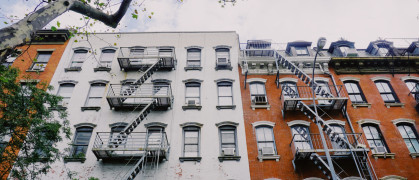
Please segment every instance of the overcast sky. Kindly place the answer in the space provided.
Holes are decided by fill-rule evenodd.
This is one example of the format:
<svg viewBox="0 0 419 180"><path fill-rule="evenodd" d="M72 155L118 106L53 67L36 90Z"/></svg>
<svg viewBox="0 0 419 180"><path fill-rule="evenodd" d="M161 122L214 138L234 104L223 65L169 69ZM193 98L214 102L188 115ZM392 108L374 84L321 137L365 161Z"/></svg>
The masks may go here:
<svg viewBox="0 0 419 180"><path fill-rule="evenodd" d="M408 43L403 40L391 38L419 38L419 0L238 0L234 7L227 3L224 9L217 0L186 0L182 3L175 0L146 0L143 5L148 11L141 13L137 21L130 16L135 7L131 7L121 24L115 31L131 32L180 31L235 31L239 34L241 42L245 42L249 39L272 39L273 42L282 43L298 40L312 41L314 45L318 38L322 36L327 37L328 43L342 38L355 42L356 48L361 49L366 48L369 42L379 38L386 39L406 47ZM20 17L33 10L38 0L0 0L0 16L16 15ZM68 12L50 24L55 25L59 20L62 28L66 25L81 25L80 15ZM103 25L95 26L95 31L104 31L108 28ZM154 14L151 19L147 17L152 11ZM115 0L110 4L117 4L121 0ZM5 23L1 23L0 28L5 27Z"/></svg>

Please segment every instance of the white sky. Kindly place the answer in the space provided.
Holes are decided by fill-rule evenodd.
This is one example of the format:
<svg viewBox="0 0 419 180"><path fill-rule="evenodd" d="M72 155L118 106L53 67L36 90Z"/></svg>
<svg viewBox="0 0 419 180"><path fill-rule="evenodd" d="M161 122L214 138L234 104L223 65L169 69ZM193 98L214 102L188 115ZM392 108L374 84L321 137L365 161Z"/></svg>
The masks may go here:
<svg viewBox="0 0 419 180"><path fill-rule="evenodd" d="M147 0L143 3L148 10L140 15L137 21L130 16L135 7L132 6L119 26L115 31L127 32L160 31L235 31L239 34L241 42L245 42L249 39L272 39L273 42L282 43L298 40L312 41L314 45L318 38L322 36L327 38L328 44L341 38L355 42L356 48L361 49L366 48L369 42L382 38L419 38L419 0L238 0L234 7L228 3L224 8L215 0L186 0L182 3L176 0ZM0 0L0 17L14 15L21 16L33 10L38 0ZM61 27L68 25L81 25L80 15L70 12L56 19L61 22ZM97 31L107 31L105 25L99 25L93 28ZM389 39L404 46L409 45L401 40ZM152 20L146 17L153 11ZM114 0L111 4L119 3L121 0ZM1 22L0 28L7 26ZM56 21L50 24L55 25ZM1 21L6 21L2 17Z"/></svg>

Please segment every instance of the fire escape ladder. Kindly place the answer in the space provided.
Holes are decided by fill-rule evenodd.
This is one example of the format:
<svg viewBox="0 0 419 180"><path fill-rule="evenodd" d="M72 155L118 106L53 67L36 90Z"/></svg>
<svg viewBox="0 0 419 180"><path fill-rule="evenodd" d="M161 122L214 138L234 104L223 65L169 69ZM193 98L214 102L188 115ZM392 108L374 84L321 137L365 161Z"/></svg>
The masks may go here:
<svg viewBox="0 0 419 180"><path fill-rule="evenodd" d="M151 111L154 107L156 102L156 100L153 100L153 101L146 105L145 108L143 108L137 117L126 127L125 128L124 130L120 132L120 135L123 137L127 137L142 121L146 119L147 116Z"/></svg>
<svg viewBox="0 0 419 180"><path fill-rule="evenodd" d="M125 179L130 180L134 180L136 176L140 173L145 165L146 162L145 162L147 158L147 153L146 151L142 157L131 170L128 174L128 177L124 178Z"/></svg>
<svg viewBox="0 0 419 180"><path fill-rule="evenodd" d="M312 153L310 156L310 160L314 161L313 162L317 167L327 178L328 179L332 179L332 177L330 173L330 169L327 163L316 153ZM338 179L341 179L339 176Z"/></svg>
<svg viewBox="0 0 419 180"><path fill-rule="evenodd" d="M149 78L158 70L159 70L162 65L163 59L164 58L159 58L157 62L152 65L145 71L144 72L140 78L134 83L139 86L142 84Z"/></svg>

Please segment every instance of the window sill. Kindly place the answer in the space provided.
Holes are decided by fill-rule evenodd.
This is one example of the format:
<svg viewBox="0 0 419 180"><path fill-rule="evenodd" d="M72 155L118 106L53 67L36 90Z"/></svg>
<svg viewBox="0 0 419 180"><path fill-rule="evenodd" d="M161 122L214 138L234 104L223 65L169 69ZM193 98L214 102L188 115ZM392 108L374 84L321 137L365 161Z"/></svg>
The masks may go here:
<svg viewBox="0 0 419 180"><path fill-rule="evenodd" d="M216 65L215 70L230 70L230 71L234 68L230 65L226 66L217 66Z"/></svg>
<svg viewBox="0 0 419 180"><path fill-rule="evenodd" d="M189 161L193 161L200 162L202 158L203 157L179 157L180 162Z"/></svg>
<svg viewBox="0 0 419 180"><path fill-rule="evenodd" d="M77 157L64 157L64 161L65 163L68 162L79 162L84 163L86 159L85 157L81 158Z"/></svg>
<svg viewBox="0 0 419 180"><path fill-rule="evenodd" d="M98 111L102 108L98 106L92 106L90 107L81 107L82 112L83 111L88 110L94 110Z"/></svg>
<svg viewBox="0 0 419 180"><path fill-rule="evenodd" d="M94 72L100 71L104 71L109 72L111 71L111 68L107 67L96 67L98 68L94 68Z"/></svg>
<svg viewBox="0 0 419 180"><path fill-rule="evenodd" d="M55 110L67 110L67 107L59 106L55 107L50 107L47 109L52 110L54 111Z"/></svg>
<svg viewBox="0 0 419 180"><path fill-rule="evenodd" d="M400 107L404 108L404 105L406 104L402 103L385 103L385 105L387 108L394 107Z"/></svg>
<svg viewBox="0 0 419 180"><path fill-rule="evenodd" d="M26 72L44 72L44 70L26 70Z"/></svg>
<svg viewBox="0 0 419 180"><path fill-rule="evenodd" d="M218 105L220 106L216 106L216 107L218 110L223 109L230 109L234 110L236 107L236 105Z"/></svg>
<svg viewBox="0 0 419 180"><path fill-rule="evenodd" d="M73 71L77 71L77 72L82 70L82 68L80 67L71 67L63 69L65 70L65 72Z"/></svg>
<svg viewBox="0 0 419 180"><path fill-rule="evenodd" d="M360 107L364 107L371 108L371 103L352 103L352 108L353 106L355 110L356 109Z"/></svg>
<svg viewBox="0 0 419 180"><path fill-rule="evenodd" d="M389 158L394 159L395 157L395 153L372 153L372 157L374 157L376 159L381 158L385 158L383 159Z"/></svg>
<svg viewBox="0 0 419 180"><path fill-rule="evenodd" d="M419 157L419 153L410 153L411 157L414 159L416 159L416 157Z"/></svg>
<svg viewBox="0 0 419 180"><path fill-rule="evenodd" d="M232 160L240 161L241 157L242 156L219 156L218 158L220 162Z"/></svg>
<svg viewBox="0 0 419 180"><path fill-rule="evenodd" d="M197 70L201 71L202 69L202 67L184 67L185 72L186 71L191 70Z"/></svg>
<svg viewBox="0 0 419 180"><path fill-rule="evenodd" d="M185 112L185 110L194 109L201 110L202 108L202 106L198 105L200 106L194 105L185 105L187 106L182 106L182 108Z"/></svg>
<svg viewBox="0 0 419 180"><path fill-rule="evenodd" d="M264 156L259 155L258 158L259 162L263 162L263 160L276 160L278 162L280 158L280 155L276 155Z"/></svg>
<svg viewBox="0 0 419 180"><path fill-rule="evenodd" d="M265 109L270 110L270 106L271 107L269 104L261 105L252 104L251 106L252 110L259 109Z"/></svg>

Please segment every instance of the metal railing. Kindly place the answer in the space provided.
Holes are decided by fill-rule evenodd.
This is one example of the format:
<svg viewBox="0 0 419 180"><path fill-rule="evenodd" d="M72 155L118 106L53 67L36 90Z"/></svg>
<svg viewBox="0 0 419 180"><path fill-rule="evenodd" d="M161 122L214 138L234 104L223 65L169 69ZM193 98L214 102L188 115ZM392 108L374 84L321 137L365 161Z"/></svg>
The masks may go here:
<svg viewBox="0 0 419 180"><path fill-rule="evenodd" d="M164 48L160 47L121 47L119 51L118 58L122 58L137 59L141 60L142 59L151 59L169 57L175 57L175 52L173 47ZM139 51L134 51L137 50Z"/></svg>
<svg viewBox="0 0 419 180"><path fill-rule="evenodd" d="M141 85L131 84L126 85L120 84L110 84L108 89L107 98L112 98L116 97L121 98L165 98L172 97L172 93L171 86L169 85L156 85L152 83L145 83Z"/></svg>
<svg viewBox="0 0 419 180"><path fill-rule="evenodd" d="M285 100L300 99L306 99L311 100L313 96L312 87L308 86L282 86L281 89L280 99L283 101ZM316 93L314 96L318 100L324 99L327 100L337 98L346 98L348 97L346 93L345 88L343 85L338 85L334 86L332 85L328 85L330 86L325 86L321 88L318 88ZM330 97L326 98L321 95L327 92L329 92L334 97Z"/></svg>
<svg viewBox="0 0 419 180"><path fill-rule="evenodd" d="M351 155L351 149L353 151L361 147L363 148L366 147L366 141L362 134L363 133L337 133L339 137L346 140L351 146L345 145L340 144L333 141L329 138L326 138L326 145L330 152L334 152L334 155ZM299 134L294 134L290 144L291 149L294 155L301 152L316 152L321 154L324 150L320 134L318 133L310 133L307 139L306 139Z"/></svg>
<svg viewBox="0 0 419 180"><path fill-rule="evenodd" d="M116 132L115 133L109 132L97 132L93 147L93 151L97 150L114 151L136 151L165 150L169 147L169 143L165 132L155 132L151 133L141 132L134 132L130 133L127 137L122 137L121 139L120 133Z"/></svg>

